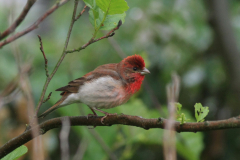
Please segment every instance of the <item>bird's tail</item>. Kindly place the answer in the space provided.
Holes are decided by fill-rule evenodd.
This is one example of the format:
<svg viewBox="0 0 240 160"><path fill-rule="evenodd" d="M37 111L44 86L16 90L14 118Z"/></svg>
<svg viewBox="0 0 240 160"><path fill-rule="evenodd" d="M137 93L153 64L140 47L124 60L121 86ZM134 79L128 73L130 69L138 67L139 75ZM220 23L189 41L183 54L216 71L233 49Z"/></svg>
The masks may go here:
<svg viewBox="0 0 240 160"><path fill-rule="evenodd" d="M59 101L47 110L39 116L37 117L39 118L43 118L47 115L60 107L63 107L59 105L62 103L62 100L59 100Z"/></svg>

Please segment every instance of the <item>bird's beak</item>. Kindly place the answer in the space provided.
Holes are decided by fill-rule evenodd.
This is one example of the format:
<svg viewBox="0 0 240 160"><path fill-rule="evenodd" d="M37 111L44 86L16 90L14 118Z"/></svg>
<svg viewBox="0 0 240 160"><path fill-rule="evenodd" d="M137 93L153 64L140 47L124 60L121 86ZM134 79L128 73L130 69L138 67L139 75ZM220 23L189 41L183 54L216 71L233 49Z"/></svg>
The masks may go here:
<svg viewBox="0 0 240 160"><path fill-rule="evenodd" d="M141 72L140 71L141 75L145 75L150 73L150 71L146 68L144 67L142 71Z"/></svg>

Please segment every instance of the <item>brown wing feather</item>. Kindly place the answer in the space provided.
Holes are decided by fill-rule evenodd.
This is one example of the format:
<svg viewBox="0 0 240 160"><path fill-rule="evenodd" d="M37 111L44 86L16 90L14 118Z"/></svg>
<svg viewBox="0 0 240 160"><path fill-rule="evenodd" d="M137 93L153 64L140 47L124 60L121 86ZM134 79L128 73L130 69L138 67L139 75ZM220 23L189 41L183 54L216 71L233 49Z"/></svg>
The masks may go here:
<svg viewBox="0 0 240 160"><path fill-rule="evenodd" d="M60 94L63 95L65 92L70 93L76 93L78 92L80 87L86 82L88 82L94 79L105 76L110 75L115 79L119 79L120 77L117 71L117 64L107 64L98 67L93 71L88 73L82 77L74 80L68 83L68 85L57 89L56 91L64 91Z"/></svg>
<svg viewBox="0 0 240 160"><path fill-rule="evenodd" d="M84 84L85 81L86 83L86 78L82 77L77 79L76 79L68 83L68 85L57 89L56 91L63 91L61 94L61 95L66 92L75 93L77 93L79 89L80 86Z"/></svg>

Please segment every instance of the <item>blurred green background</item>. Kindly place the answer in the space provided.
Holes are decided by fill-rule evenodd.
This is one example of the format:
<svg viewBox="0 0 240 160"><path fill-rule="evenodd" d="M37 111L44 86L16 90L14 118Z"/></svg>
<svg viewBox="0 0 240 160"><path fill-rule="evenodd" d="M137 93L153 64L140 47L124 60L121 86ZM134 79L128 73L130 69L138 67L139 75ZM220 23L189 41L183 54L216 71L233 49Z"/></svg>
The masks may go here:
<svg viewBox="0 0 240 160"><path fill-rule="evenodd" d="M146 76L144 83L140 91L125 104L107 111L111 113L121 113L149 118L167 117L167 109L166 86L171 80L171 73L176 72L181 78L181 88L179 100L183 107L187 117L194 121L194 104L199 102L211 109L205 120L217 120L224 119L239 115L240 93L240 55L239 51L240 37L240 2L236 0L198 0L194 1L188 0L138 0L136 1L127 1L130 8L126 13L125 22L113 37L102 40L89 46L80 52L67 55L51 82L46 93L53 92L50 100L41 107L40 112L44 111L56 102L60 97L60 93L53 90L65 85L72 80L78 78L91 71L98 66L107 63L117 63L122 60L123 56L138 54L144 57L146 65L152 74ZM18 73L18 68L14 56L14 52L19 52L22 63L31 65L32 69L29 77L35 102L37 105L45 80L44 60L39 48L39 43L37 35L41 35L45 52L48 59L48 69L51 73L61 54L71 18L74 1L70 1L51 15L32 32L0 49L0 91L5 89L9 83ZM79 126L71 128L69 139L69 147L71 160L76 154L77 150L80 145L81 155L76 159L98 159L102 160L111 159L133 160L158 159L163 159L163 149L162 145L163 129L154 129L146 130L136 127L115 125L110 127L97 127L93 129ZM228 159L235 160L240 158L240 129L223 130L193 133L176 133L177 140L176 147L179 160L208 160L213 159L224 160ZM27 120L26 100L20 91L10 103L0 106L0 146L10 139L20 134L24 131ZM94 29L90 23L87 11L74 26L68 49L76 48L86 43L91 37ZM9 1L0 0L0 31L4 31L20 12L27 0ZM45 154L46 159L61 159L59 136L60 129L54 129L43 135ZM52 0L42 0L36 2L24 21L16 31L20 31L31 24L51 6L56 2ZM59 116L69 116L86 115L91 112L85 104L75 104L60 109L49 115L47 119ZM22 159L30 159L31 149L29 146L29 151ZM80 0L79 11L84 7L84 3ZM99 31L98 37L103 36L106 32Z"/></svg>

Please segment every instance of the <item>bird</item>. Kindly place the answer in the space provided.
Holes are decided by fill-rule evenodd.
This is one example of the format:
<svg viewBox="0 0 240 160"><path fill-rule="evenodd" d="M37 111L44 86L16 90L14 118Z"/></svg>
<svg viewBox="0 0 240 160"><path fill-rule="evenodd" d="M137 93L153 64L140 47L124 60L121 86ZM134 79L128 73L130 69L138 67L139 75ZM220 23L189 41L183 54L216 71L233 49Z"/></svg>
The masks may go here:
<svg viewBox="0 0 240 160"><path fill-rule="evenodd" d="M63 96L55 104L39 116L37 118L43 118L50 113L59 108L75 103L83 103L87 105L91 110L93 112L93 116L97 116L96 110L106 115L101 119L102 124L104 119L111 114L100 109L107 109L115 107L123 104L127 102L133 94L137 92L141 87L142 82L144 79L146 74L149 74L150 72L145 66L144 59L139 55L134 55L126 57L118 63L114 63L106 64L99 66L97 68L81 77L70 82L65 86L58 89L55 91L62 91L60 95Z"/></svg>

